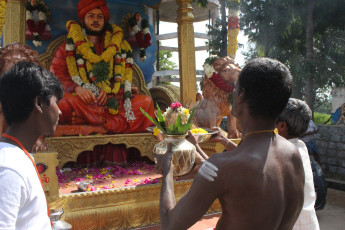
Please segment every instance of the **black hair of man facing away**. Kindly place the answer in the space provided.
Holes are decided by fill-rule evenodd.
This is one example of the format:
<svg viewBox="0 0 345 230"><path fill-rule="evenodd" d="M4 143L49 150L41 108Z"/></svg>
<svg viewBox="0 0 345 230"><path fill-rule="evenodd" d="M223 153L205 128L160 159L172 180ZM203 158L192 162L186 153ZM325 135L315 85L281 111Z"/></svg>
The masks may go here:
<svg viewBox="0 0 345 230"><path fill-rule="evenodd" d="M0 229L51 229L50 220L48 216L47 202L33 162L31 161L31 157L25 153L25 150L31 150L37 139L41 135L51 135L55 130L61 112L57 105L58 101L62 98L63 94L61 83L53 74L41 67L30 62L18 62L9 70L0 76L0 100L3 114L9 127L0 139L0 184L5 184L2 189L0 200Z"/></svg>
<svg viewBox="0 0 345 230"><path fill-rule="evenodd" d="M200 167L188 192L181 198L177 204L174 196L173 173L171 165L171 150L161 157L157 156L158 164L163 174L160 202L161 227L165 230L176 229L180 230L189 228L204 215L215 200L219 199L222 209L222 215L217 224L216 229L253 229L260 230L291 229L298 217L303 204L304 171L300 155L295 146L275 132L275 121L285 106L291 94L292 86L292 77L287 67L275 59L259 58L250 61L242 70L236 83L232 114L238 118L242 128L243 136L242 140L238 147L228 152L214 154ZM216 136L214 139L219 140Z"/></svg>

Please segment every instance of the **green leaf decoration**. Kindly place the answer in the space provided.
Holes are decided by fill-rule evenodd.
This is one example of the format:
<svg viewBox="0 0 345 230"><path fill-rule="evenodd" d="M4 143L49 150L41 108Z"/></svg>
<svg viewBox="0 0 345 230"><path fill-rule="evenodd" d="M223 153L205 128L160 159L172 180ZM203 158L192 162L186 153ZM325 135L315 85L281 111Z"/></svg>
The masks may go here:
<svg viewBox="0 0 345 230"><path fill-rule="evenodd" d="M162 114L161 110L158 104L156 104L157 110L157 119L161 126L161 127L165 127L165 123L164 118Z"/></svg>
<svg viewBox="0 0 345 230"><path fill-rule="evenodd" d="M102 61L100 62L95 64L93 68L93 73L96 78L95 82L97 83L100 82L107 80L109 76L110 68L109 63Z"/></svg>
<svg viewBox="0 0 345 230"><path fill-rule="evenodd" d="M157 120L153 118L145 111L141 108L140 107L141 112L153 123L155 124L158 129L160 129L163 133L167 132L165 130L165 128L163 128Z"/></svg>
<svg viewBox="0 0 345 230"><path fill-rule="evenodd" d="M166 131L167 134L172 135L176 134L175 131L175 129L176 125L172 124L169 126L168 127Z"/></svg>
<svg viewBox="0 0 345 230"><path fill-rule="evenodd" d="M192 124L191 123L193 119L196 108L197 107L194 107L191 113L187 122L188 124Z"/></svg>
<svg viewBox="0 0 345 230"><path fill-rule="evenodd" d="M118 102L116 98L114 97L113 97L109 99L107 103L107 107L111 109L118 110Z"/></svg>

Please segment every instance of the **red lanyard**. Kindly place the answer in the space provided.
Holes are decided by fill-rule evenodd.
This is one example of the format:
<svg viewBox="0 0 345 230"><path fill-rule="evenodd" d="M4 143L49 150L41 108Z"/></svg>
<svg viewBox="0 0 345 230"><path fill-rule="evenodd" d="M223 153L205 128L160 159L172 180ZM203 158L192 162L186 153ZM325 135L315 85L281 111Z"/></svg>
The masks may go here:
<svg viewBox="0 0 345 230"><path fill-rule="evenodd" d="M43 191L44 195L45 194L42 182L38 171L35 163L34 162L34 161L31 156L28 152L24 147L20 141L14 137L9 135L5 133L3 133L2 136L11 140L18 144L19 146L25 153L31 161L34 166L38 177L42 187ZM47 210L49 219L50 217L50 211L49 206L46 198L47 206Z"/></svg>

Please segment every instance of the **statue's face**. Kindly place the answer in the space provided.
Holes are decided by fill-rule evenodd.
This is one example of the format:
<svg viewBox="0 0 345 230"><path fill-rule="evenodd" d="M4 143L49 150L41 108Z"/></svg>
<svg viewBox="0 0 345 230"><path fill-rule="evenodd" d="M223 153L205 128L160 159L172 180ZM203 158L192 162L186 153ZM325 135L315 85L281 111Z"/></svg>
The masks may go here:
<svg viewBox="0 0 345 230"><path fill-rule="evenodd" d="M37 0L31 0L31 6L36 6L37 4Z"/></svg>
<svg viewBox="0 0 345 230"><path fill-rule="evenodd" d="M1 73L3 73L10 69L14 64L20 61L27 60L28 60L28 58L27 56L23 54L23 52L16 50L12 50L12 51L6 54L3 58L3 67L1 71Z"/></svg>
<svg viewBox="0 0 345 230"><path fill-rule="evenodd" d="M136 13L135 17L136 19L137 24L141 19L141 17L140 13Z"/></svg>
<svg viewBox="0 0 345 230"><path fill-rule="evenodd" d="M97 8L95 8L87 13L84 18L84 24L87 30L88 30L94 33L97 33L102 31L105 23L104 19L104 15L101 9Z"/></svg>

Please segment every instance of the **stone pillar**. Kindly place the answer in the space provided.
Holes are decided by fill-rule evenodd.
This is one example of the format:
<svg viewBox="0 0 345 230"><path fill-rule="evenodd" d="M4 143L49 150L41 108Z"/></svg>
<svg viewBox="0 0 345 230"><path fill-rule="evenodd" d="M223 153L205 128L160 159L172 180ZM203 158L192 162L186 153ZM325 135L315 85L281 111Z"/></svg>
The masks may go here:
<svg viewBox="0 0 345 230"><path fill-rule="evenodd" d="M178 7L177 13L178 35L179 64L180 84L180 90L181 102L183 106L194 105L196 98L196 78L195 55L194 30L193 24L194 18L192 13L193 9L191 5L191 0L176 0Z"/></svg>
<svg viewBox="0 0 345 230"><path fill-rule="evenodd" d="M23 44L25 44L26 15L25 2L25 0L8 0L7 4L7 8L5 16L4 37L4 45L14 42L19 42Z"/></svg>

